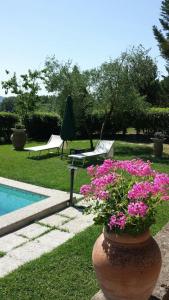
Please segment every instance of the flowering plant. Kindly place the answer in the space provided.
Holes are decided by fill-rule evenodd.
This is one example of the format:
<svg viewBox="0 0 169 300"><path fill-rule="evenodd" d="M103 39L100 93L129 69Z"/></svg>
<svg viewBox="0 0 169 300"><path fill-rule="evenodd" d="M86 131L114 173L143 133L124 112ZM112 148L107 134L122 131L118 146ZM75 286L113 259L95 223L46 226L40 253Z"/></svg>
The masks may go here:
<svg viewBox="0 0 169 300"><path fill-rule="evenodd" d="M112 231L116 233L124 232L135 235L143 232L149 228L155 222L155 218L157 210L157 207L162 201L169 200L169 176L164 173L159 173L152 169L149 161L145 162L140 159L118 161L107 159L101 166L91 166L86 169L91 179L91 184L83 185L80 190L86 199L90 200L88 211L94 214L94 220L96 224L103 224L107 231Z"/></svg>

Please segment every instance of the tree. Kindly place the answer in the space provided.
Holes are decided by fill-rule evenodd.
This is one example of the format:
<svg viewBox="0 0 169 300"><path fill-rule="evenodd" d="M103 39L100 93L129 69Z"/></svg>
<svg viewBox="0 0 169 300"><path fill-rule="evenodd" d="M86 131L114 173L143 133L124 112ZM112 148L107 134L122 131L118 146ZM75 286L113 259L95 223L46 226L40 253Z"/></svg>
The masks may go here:
<svg viewBox="0 0 169 300"><path fill-rule="evenodd" d="M163 0L161 6L161 17L159 20L162 27L162 30L157 28L158 27L154 25L153 28L154 35L158 43L159 48L162 56L167 62L167 68L169 68L169 0Z"/></svg>
<svg viewBox="0 0 169 300"><path fill-rule="evenodd" d="M167 76L168 77L163 76L163 77L160 81L159 97L159 103L160 107L169 107L169 77Z"/></svg>
<svg viewBox="0 0 169 300"><path fill-rule="evenodd" d="M39 98L39 100L36 106L37 107L36 110L43 112L58 112L58 105L57 96L55 95L40 95Z"/></svg>
<svg viewBox="0 0 169 300"><path fill-rule="evenodd" d="M15 107L15 103L16 97L4 97L1 103L0 104L0 109L1 111L10 112L14 112Z"/></svg>
<svg viewBox="0 0 169 300"><path fill-rule="evenodd" d="M2 82L2 88L6 90L5 91L6 95L10 90L11 93L16 95L15 108L16 114L17 112L20 118L20 122L24 124L26 117L30 115L35 109L39 98L38 95L38 91L40 90L39 79L42 79L41 72L36 70L34 71L28 70L28 74L20 75L20 77L18 80L15 72L9 80L3 81ZM6 71L6 75L10 75L10 71Z"/></svg>
<svg viewBox="0 0 169 300"><path fill-rule="evenodd" d="M139 47L132 47L130 50L126 52L126 56L125 63L127 68L128 68L130 79L132 83L141 96L144 96L146 101L152 104L153 105L157 105L158 103L158 94L159 86L158 71L156 62L152 59L150 55L149 56L150 49L146 49L141 45L137 46Z"/></svg>
<svg viewBox="0 0 169 300"><path fill-rule="evenodd" d="M43 69L45 86L48 92L54 92L57 97L57 103L59 110L60 115L63 117L64 114L65 102L68 95L72 97L74 104L75 123L77 128L84 128L88 135L90 140L91 148L93 148L92 133L87 123L88 116L89 116L92 109L92 103L93 99L89 91L89 83L88 72L81 72L78 66L73 64L69 61L61 65L54 57L46 59L44 71Z"/></svg>
<svg viewBox="0 0 169 300"><path fill-rule="evenodd" d="M93 84L92 89L96 99L98 106L104 115L104 122L103 120L100 136L102 139L103 132L107 122L114 114L124 114L124 117L127 112L137 112L143 110L145 105L144 98L140 96L131 79L129 68L127 62L127 53L123 53L118 59L112 60L108 62L104 63L97 69L92 70Z"/></svg>

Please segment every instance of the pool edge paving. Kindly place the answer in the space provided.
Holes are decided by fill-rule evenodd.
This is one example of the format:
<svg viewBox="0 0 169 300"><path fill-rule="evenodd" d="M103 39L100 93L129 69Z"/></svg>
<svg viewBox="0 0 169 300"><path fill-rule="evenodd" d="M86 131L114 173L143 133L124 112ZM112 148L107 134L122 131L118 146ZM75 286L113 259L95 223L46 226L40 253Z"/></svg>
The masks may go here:
<svg viewBox="0 0 169 300"><path fill-rule="evenodd" d="M0 276L1 278L7 275L11 272L15 270L19 267L28 262L38 258L42 255L49 252L53 250L70 239L75 236L75 232L70 225L69 231L63 231L61 223L58 227L50 227L51 223L51 219L46 217L45 223L46 232L42 233L39 230L39 236L35 235L35 237L31 238L32 230L37 229L32 227L37 224L34 223L25 227L21 230L16 231L3 237L0 237L0 251L1 249L1 245L4 250L3 243L4 238L6 242L9 240L13 241L13 248L6 248L6 255L0 259ZM65 214L67 215L65 218L67 225L70 221L71 226L72 218L73 216L74 226L75 228L79 226L79 220L86 218L86 222L82 222L82 227L81 225L80 231L84 230L93 223L92 221L93 217L90 215L91 219L89 223L89 215L83 216L83 210L78 206L67 208L65 210ZM56 219L56 225L58 216L59 217L58 221L60 221L60 213L64 213L64 209L59 213L52 214L52 222L55 217ZM23 237L23 244L22 239L16 240L17 235ZM38 223L38 225L43 227L41 220Z"/></svg>
<svg viewBox="0 0 169 300"><path fill-rule="evenodd" d="M40 201L9 213L4 215L0 217L0 236L7 234L21 228L26 225L32 222L48 216L49 215L55 212L57 212L67 207L69 203L69 193L67 192L41 187L26 183L1 177L0 178L0 183L5 185L23 190L34 193L37 193L46 196L46 198ZM74 194L78 199L81 195Z"/></svg>

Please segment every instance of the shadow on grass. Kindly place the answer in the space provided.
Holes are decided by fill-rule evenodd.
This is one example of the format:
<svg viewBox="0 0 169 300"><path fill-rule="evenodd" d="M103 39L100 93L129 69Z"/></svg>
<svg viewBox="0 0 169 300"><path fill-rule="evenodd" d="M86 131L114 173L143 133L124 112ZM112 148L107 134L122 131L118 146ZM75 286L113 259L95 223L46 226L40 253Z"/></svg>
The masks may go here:
<svg viewBox="0 0 169 300"><path fill-rule="evenodd" d="M142 157L147 156L145 157L153 155L153 149L150 148L145 146L138 146L134 145L132 148L132 146L124 145L120 145L120 148L118 145L115 150L115 154L120 155L131 156L135 156L139 157L144 156Z"/></svg>
<svg viewBox="0 0 169 300"><path fill-rule="evenodd" d="M144 160L145 161L149 160L154 163L167 164L169 164L169 155L165 154L164 153L162 158L158 158L154 157L153 150L153 148L142 145L127 145L123 144L125 145L116 146L115 151L115 156L111 159L121 159L119 160L139 158ZM104 159L99 157L96 158L92 157L90 159L86 159L85 163L83 165L83 162L81 161L76 160L74 163L75 166L81 168L85 168L93 164L94 165L99 165L103 163ZM71 162L69 159L69 163L71 166Z"/></svg>
<svg viewBox="0 0 169 300"><path fill-rule="evenodd" d="M104 159L100 158L96 159L97 158L93 158L91 157L90 159L86 159L84 163L84 165L82 161L77 161L79 160L74 161L73 167L74 166L80 168L84 168L85 170L88 166L95 165L101 165L103 163ZM72 163L69 159L68 157L67 161L68 159L68 164L71 165L72 165Z"/></svg>
<svg viewBox="0 0 169 300"><path fill-rule="evenodd" d="M115 156L121 156L130 158L128 159L136 158L140 158L144 160L150 160L155 163L165 164L169 163L169 155L165 154L164 153L162 158L158 158L154 156L153 152L153 148L148 147L144 146L139 146L134 145L133 147L129 145L130 146L123 145L119 145L121 146L117 146L115 150Z"/></svg>
<svg viewBox="0 0 169 300"><path fill-rule="evenodd" d="M40 155L36 155L28 156L27 159L38 160L49 159L55 157L57 157L62 156L60 154L56 153L45 153L47 154Z"/></svg>
<svg viewBox="0 0 169 300"><path fill-rule="evenodd" d="M152 143L151 139L153 136L154 135L146 134L125 134L127 135L120 134L116 134L112 137L116 140L121 141L125 141L129 143L139 143L148 144ZM165 142L165 143L169 143L169 138L167 138Z"/></svg>

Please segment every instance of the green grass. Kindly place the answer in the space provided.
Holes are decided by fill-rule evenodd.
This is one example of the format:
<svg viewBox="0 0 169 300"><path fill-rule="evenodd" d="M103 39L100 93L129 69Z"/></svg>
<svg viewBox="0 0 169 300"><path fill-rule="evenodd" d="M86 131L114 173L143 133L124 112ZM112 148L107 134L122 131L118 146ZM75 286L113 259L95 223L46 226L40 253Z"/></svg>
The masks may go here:
<svg viewBox="0 0 169 300"><path fill-rule="evenodd" d="M42 153L40 160L36 157L29 159L28 156L28 152L24 151L14 151L11 145L1 145L0 148L1 163L0 164L0 176L21 181L45 187L59 189L68 191L70 184L70 172L68 168L68 159L64 156L62 161L60 157L54 154L48 155ZM78 192L81 185L85 183L88 179L85 169L79 168L78 169L75 176L75 191ZM82 141L80 142L74 142L70 143L70 147L78 147L89 148L89 141ZM27 146L37 145L39 143L31 143Z"/></svg>
<svg viewBox="0 0 169 300"><path fill-rule="evenodd" d="M42 257L23 266L14 272L4 278L0 279L0 299L3 300L49 300L55 299L60 300L89 300L94 295L98 288L91 262L91 255L94 242L101 231L101 227L97 226L91 226L91 227L77 235L73 238L50 253L42 256ZM67 190L69 189L69 172L67 168L67 160L54 156L38 160L27 159L27 153L23 152L15 152L8 144L7 146L0 146L1 163L0 166L0 176L16 179L35 184L53 188L57 188ZM144 159L153 161L154 168L160 171L169 173L169 155L166 153L163 158L159 160L153 158L152 148L148 145L142 145L123 142L115 142L115 159L131 159L136 157L140 157ZM157 223L152 228L152 233L155 234L162 228L169 218L169 206L165 202L158 210ZM88 179L85 169L78 168L75 180L76 184L76 190L78 191L81 184L85 183ZM71 147L89 147L89 143L85 141L79 141L71 144Z"/></svg>
<svg viewBox="0 0 169 300"><path fill-rule="evenodd" d="M31 262L22 267L0 280L0 300L40 300L45 299L54 300L77 300L89 300L91 297L98 289L93 269L91 263L92 246L100 231L100 227L92 226L83 232L48 254L44 255L39 259Z"/></svg>
<svg viewBox="0 0 169 300"><path fill-rule="evenodd" d="M0 299L3 300L64 300L89 300L97 292L99 288L96 281L91 261L92 248L97 237L101 231L101 226L91 226L91 227L77 235L75 237L48 254L43 255L41 258L26 264L4 278L0 279ZM159 231L163 225L167 222L169 209L167 210L165 204L159 212L158 224L153 227L153 234Z"/></svg>
<svg viewBox="0 0 169 300"><path fill-rule="evenodd" d="M42 155L40 159L28 159L28 153L25 151L17 151L13 150L11 145L0 145L0 155L1 159L0 168L0 176L8 178L26 182L45 187L59 189L68 191L70 184L70 172L68 169L69 160L65 157L61 160L59 156L53 154L51 155ZM146 160L152 160L154 167L160 171L167 172L169 173L169 155L164 155L164 159L158 160L153 158L153 151L151 147L147 144L142 145L124 142L115 141L115 159L131 159L135 157L140 157ZM81 185L85 183L89 180L85 168L81 168L79 167L76 172L75 177L75 191L78 192ZM69 148L89 148L89 141L78 141L69 143ZM31 143L27 145L30 146L34 145L39 143Z"/></svg>

